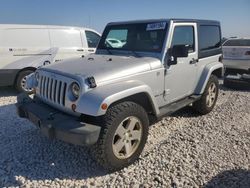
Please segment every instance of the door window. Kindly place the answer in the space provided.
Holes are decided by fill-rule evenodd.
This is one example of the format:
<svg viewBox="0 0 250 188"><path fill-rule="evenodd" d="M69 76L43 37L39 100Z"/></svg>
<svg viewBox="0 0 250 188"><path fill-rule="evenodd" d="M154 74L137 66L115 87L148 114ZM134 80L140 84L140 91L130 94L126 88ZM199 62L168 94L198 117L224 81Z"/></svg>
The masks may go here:
<svg viewBox="0 0 250 188"><path fill-rule="evenodd" d="M174 34L173 35L171 47L173 47L175 45L187 45L189 49L189 53L193 52L195 51L194 36L194 30L193 26L176 26L174 30Z"/></svg>
<svg viewBox="0 0 250 188"><path fill-rule="evenodd" d="M89 48L96 48L99 42L100 38L101 37L97 34L91 31L85 31L88 45Z"/></svg>

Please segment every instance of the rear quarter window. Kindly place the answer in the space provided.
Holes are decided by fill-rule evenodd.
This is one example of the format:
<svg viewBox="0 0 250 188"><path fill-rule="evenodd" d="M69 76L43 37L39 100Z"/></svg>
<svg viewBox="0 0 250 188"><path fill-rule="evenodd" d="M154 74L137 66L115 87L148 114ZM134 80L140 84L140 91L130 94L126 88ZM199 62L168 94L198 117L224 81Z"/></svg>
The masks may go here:
<svg viewBox="0 0 250 188"><path fill-rule="evenodd" d="M199 29L200 35L200 49L201 51L215 49L215 48L219 48L221 44L220 28L217 26L200 26L200 31Z"/></svg>
<svg viewBox="0 0 250 188"><path fill-rule="evenodd" d="M217 55L222 54L221 41L221 33L220 26L218 25L204 25L200 24L199 27L198 33L199 37L199 59Z"/></svg>
<svg viewBox="0 0 250 188"><path fill-rule="evenodd" d="M230 40L230 39L224 43L223 46L250 46L250 39L234 39Z"/></svg>

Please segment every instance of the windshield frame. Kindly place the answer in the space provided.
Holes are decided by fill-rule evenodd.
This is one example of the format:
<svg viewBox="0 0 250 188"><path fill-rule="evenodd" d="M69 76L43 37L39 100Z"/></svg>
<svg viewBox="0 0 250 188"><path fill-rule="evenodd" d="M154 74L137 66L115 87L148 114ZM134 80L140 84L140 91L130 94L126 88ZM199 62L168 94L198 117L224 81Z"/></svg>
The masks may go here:
<svg viewBox="0 0 250 188"><path fill-rule="evenodd" d="M107 25L104 31L100 41L97 47L97 50L107 50L129 52L133 51L135 52L154 53L160 54L165 51L165 43L167 39L169 28L169 22L165 20L164 21L160 20L158 21L139 22L137 23L124 23ZM159 50L155 50L151 49L150 50L142 49L142 50L134 48L127 48L129 49L121 48L116 48L108 47L104 45L110 30L115 29L125 29L127 25L128 26L142 24L148 25L149 24L162 23L160 22L165 22L166 24L164 30L163 28L164 35L161 42Z"/></svg>

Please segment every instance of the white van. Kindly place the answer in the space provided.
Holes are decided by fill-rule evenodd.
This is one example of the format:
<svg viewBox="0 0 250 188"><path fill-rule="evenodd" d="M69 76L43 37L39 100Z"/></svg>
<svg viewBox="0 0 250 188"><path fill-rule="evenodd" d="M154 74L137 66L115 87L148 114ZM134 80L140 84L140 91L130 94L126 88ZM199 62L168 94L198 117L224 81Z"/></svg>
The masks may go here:
<svg viewBox="0 0 250 188"><path fill-rule="evenodd" d="M14 25L0 24L0 86L4 86L15 85L18 90L21 91L26 90L25 87L26 76L34 71L39 67L52 63L60 61L66 58L79 57L90 53L94 53L100 38L100 34L92 29L72 27L60 26L30 25Z"/></svg>

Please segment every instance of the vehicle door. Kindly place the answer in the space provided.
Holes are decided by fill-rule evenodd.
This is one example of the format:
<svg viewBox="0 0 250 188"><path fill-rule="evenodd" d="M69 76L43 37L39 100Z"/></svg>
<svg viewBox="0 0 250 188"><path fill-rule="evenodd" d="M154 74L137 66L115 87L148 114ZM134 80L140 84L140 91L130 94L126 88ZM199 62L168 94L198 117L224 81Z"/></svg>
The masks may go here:
<svg viewBox="0 0 250 188"><path fill-rule="evenodd" d="M51 42L52 54L54 57L54 61L57 62L67 58L80 57L85 54L84 53L83 45L82 43L80 30L76 29L49 29L50 37Z"/></svg>
<svg viewBox="0 0 250 188"><path fill-rule="evenodd" d="M192 94L194 92L197 75L198 52L197 27L197 23L173 23L172 31L170 29L170 38L171 36L168 52L176 45L185 45L188 49L188 53L187 57L180 57L176 59L176 64L168 65L166 66L165 85L165 92L164 99L166 100L167 104L181 99ZM169 53L169 58L168 63L173 58Z"/></svg>

